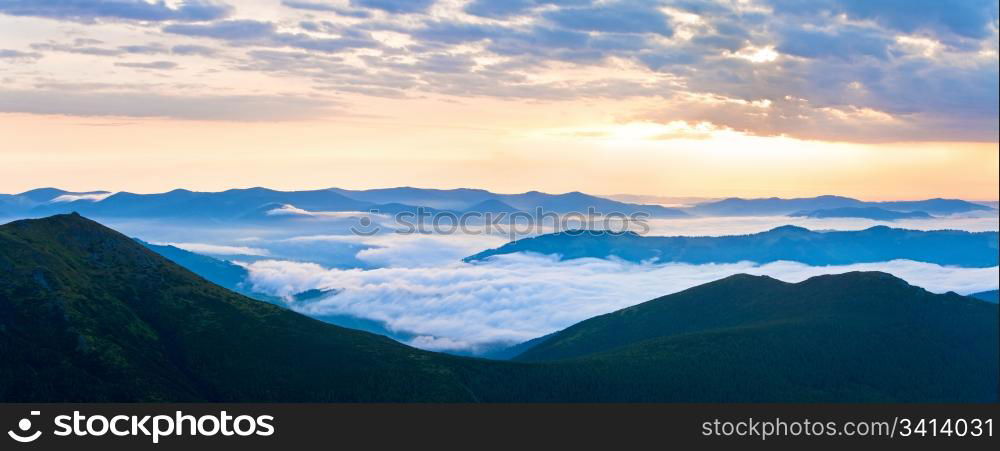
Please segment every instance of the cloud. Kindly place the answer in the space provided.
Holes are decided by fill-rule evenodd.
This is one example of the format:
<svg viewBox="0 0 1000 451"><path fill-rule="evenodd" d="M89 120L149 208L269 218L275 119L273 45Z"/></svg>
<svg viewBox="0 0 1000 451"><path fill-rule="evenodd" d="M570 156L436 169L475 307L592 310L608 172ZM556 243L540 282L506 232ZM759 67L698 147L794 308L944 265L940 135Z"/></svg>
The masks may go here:
<svg viewBox="0 0 1000 451"><path fill-rule="evenodd" d="M890 48L896 41L878 30L862 27L847 26L831 31L822 31L797 28L790 30L783 34L782 41L776 49L782 53L809 58L827 57L849 59L861 56L869 56L884 60L890 57Z"/></svg>
<svg viewBox="0 0 1000 451"><path fill-rule="evenodd" d="M510 253L482 265L452 264L426 268L419 267L340 270L326 269L316 264L269 260L247 264L253 289L279 296L286 296L313 288L342 290L335 295L311 302L289 304L294 310L313 315L343 314L373 319L384 323L392 330L418 335L410 344L432 349L480 352L499 345L517 343L556 331L583 320L737 273L768 275L790 282L797 282L816 275L857 271L886 271L933 292L955 291L965 294L997 288L998 268L953 268L909 261L840 266L814 267L792 262L778 262L765 265L746 263L715 265L666 264L662 265L636 264L613 260L585 259L562 262L550 257Z"/></svg>
<svg viewBox="0 0 1000 451"><path fill-rule="evenodd" d="M211 56L217 53L217 51L211 47L196 45L191 45L176 45L171 48L171 53L178 55L188 55Z"/></svg>
<svg viewBox="0 0 1000 451"><path fill-rule="evenodd" d="M653 79L618 79L612 72L608 78L583 80L537 80L516 72L522 67L479 67L473 56L465 55L428 53L423 55L413 54L405 64L394 59L362 55L357 58L366 62L366 66L347 64L343 59L309 53L272 50L254 50L247 53L248 58L238 66L242 69L309 78L325 89L384 97L404 97L422 92L433 92L457 96L482 96L539 100L569 100L583 98L611 98L615 99L656 96L670 92L671 83L667 80ZM535 52L528 39L519 39L516 48L509 48L511 52ZM574 53L576 57L593 59L604 52L584 48Z"/></svg>
<svg viewBox="0 0 1000 451"><path fill-rule="evenodd" d="M189 0L172 7L162 0L152 2L138 0L0 0L0 14L37 17L80 22L92 22L98 20L164 21L203 21L220 19L232 13L232 7L217 2L200 0Z"/></svg>
<svg viewBox="0 0 1000 451"><path fill-rule="evenodd" d="M371 12L361 9L356 9L346 8L326 3L307 1L301 1L283 0L282 4L289 8L310 11L333 12L340 16L356 18L367 18L371 17Z"/></svg>
<svg viewBox="0 0 1000 451"><path fill-rule="evenodd" d="M335 105L329 101L313 97L308 98L288 95L169 95L150 92L122 91L88 91L67 87L68 89L0 90L0 112L97 117L129 117L150 118L155 117L188 120L217 120L246 122L315 119L333 114Z"/></svg>
<svg viewBox="0 0 1000 451"><path fill-rule="evenodd" d="M511 0L500 2L489 0L472 0L465 6L464 11L470 14L483 17L496 18L502 18L523 13L535 6L536 2L533 0Z"/></svg>
<svg viewBox="0 0 1000 451"><path fill-rule="evenodd" d="M505 64L515 71L552 61L600 65L609 58L630 59L678 81L684 90L663 89L646 94L664 97L659 113L638 117L667 123L675 121L704 122L754 135L785 135L799 138L864 142L919 141L994 141L998 138L997 51L995 42L995 6L987 2L943 2L928 6L929 14L897 2L818 2L816 6L795 1L771 1L772 15L758 9L762 5L703 2L644 2L556 5L527 0L507 3L471 2L464 9L470 14L498 18L524 14L542 20L520 25L432 20L408 32L421 42L460 45L485 41L486 50L513 59ZM503 98L516 80L500 80L484 85L472 73L461 79L447 80L445 85ZM917 33L936 53L905 45L899 33ZM665 6L697 15L697 21L679 20L658 9ZM765 110L745 105L768 101L773 107ZM531 87L517 86L526 96L539 95ZM645 37L651 34L675 37L668 41ZM856 17L857 21L839 21L838 14ZM685 34L676 38L674 29L681 29Z"/></svg>
<svg viewBox="0 0 1000 451"><path fill-rule="evenodd" d="M269 256L269 252L265 249L241 246L233 246L199 243L167 242L165 243L152 243L152 244L172 246L192 252L215 255L238 256Z"/></svg>
<svg viewBox="0 0 1000 451"><path fill-rule="evenodd" d="M825 0L805 2L797 0L767 0L777 13L814 17L823 13L830 15L844 14L853 19L874 21L882 26L907 33L924 31L938 34L947 33L969 38L982 38L990 36L990 25L996 23L998 16L997 2L993 0L882 0L878 1L856 0Z"/></svg>
<svg viewBox="0 0 1000 451"><path fill-rule="evenodd" d="M903 260L879 263L814 267L795 262L719 264L637 264L614 259L585 259L558 261L555 257L530 254L507 254L477 265L460 263L462 257L503 244L506 238L489 235L408 235L389 233L367 237L352 235L308 235L273 241L257 241L255 246L268 249L273 258L293 258L301 262L265 260L247 264L253 286L263 292L284 297L313 288L341 290L337 295L306 303L290 303L291 308L310 315L351 315L376 320L399 332L417 337L409 343L427 349L470 352L482 352L550 333L585 319L737 273L769 275L793 283L816 275L856 271L886 271L934 292L954 291L965 294L997 288L998 268L956 268ZM752 233L792 223L817 230L860 230L878 222L851 218L823 219L777 217L660 219L649 221L651 235L688 235L711 236ZM976 231L996 231L1000 225L1000 217L987 213L905 222L894 226L925 230L954 229ZM327 263L300 263L317 260L301 252L322 249L323 257L346 250L361 264L332 270Z"/></svg>
<svg viewBox="0 0 1000 451"><path fill-rule="evenodd" d="M418 13L426 11L436 0L350 0L352 6L376 9L392 13Z"/></svg>
<svg viewBox="0 0 1000 451"><path fill-rule="evenodd" d="M291 47L306 50L333 53L349 49L378 47L379 43L363 31L341 30L342 36L335 38L321 38L302 33L279 32L276 25L270 22L251 20L231 20L202 24L175 24L164 27L163 31L168 33L196 37L210 38L226 41L234 45L251 45L277 47Z"/></svg>
<svg viewBox="0 0 1000 451"><path fill-rule="evenodd" d="M163 30L168 33L235 41L259 39L272 36L275 32L275 25L270 22L251 20L230 20L204 24L177 24L165 26Z"/></svg>
<svg viewBox="0 0 1000 451"><path fill-rule="evenodd" d="M497 247L507 242L504 237L484 235L480 236L464 235L446 236L424 235L405 235L401 237L377 237L363 241L370 248L359 251L356 255L357 258L378 267L429 267L451 263L488 248Z"/></svg>
<svg viewBox="0 0 1000 451"><path fill-rule="evenodd" d="M97 46L97 44L102 44L104 42L87 39L79 39L79 38L70 43L57 43L53 42L41 43L36 43L29 45L33 50L42 51L49 51L69 53L94 56L117 56L127 52L117 48L110 48Z"/></svg>
<svg viewBox="0 0 1000 451"><path fill-rule="evenodd" d="M280 206L273 209L267 211L264 215L271 216L315 216L312 212L302 209L296 207L288 204L285 204Z"/></svg>
<svg viewBox="0 0 1000 451"><path fill-rule="evenodd" d="M321 219L325 218L336 219L356 219L361 217L376 218L380 216L368 212L354 211L312 211L299 208L289 204L283 204L265 212L266 216L304 217Z"/></svg>
<svg viewBox="0 0 1000 451"><path fill-rule="evenodd" d="M906 261L813 268L799 263L783 262L760 265L747 262L721 265L643 264L601 259L557 260L548 256L509 254L481 264L461 264L460 258L504 244L507 238L491 235L437 235L384 233L367 237L350 234L348 230L356 221L288 221L274 227L240 227L209 225L179 227L157 221L121 221L108 224L124 233L152 242L175 242L195 252L253 253L262 255L244 257L254 285L264 292L284 297L313 288L344 290L335 296L304 303L289 303L292 308L311 315L345 314L374 319L415 337L410 343L436 350L480 351L540 336L596 315L612 311L736 273L767 274L793 283L814 275L859 270L884 270L937 293L952 290L964 294L997 288L998 268L958 268ZM650 235L690 235L709 236L754 233L790 223L814 230L861 230L878 222L846 218L828 219L773 217L715 217L649 220ZM893 226L919 230L954 229L976 231L998 231L1000 220L995 211L951 217L896 222ZM199 243L190 244L190 236L197 236Z"/></svg>
<svg viewBox="0 0 1000 451"><path fill-rule="evenodd" d="M410 234L385 233L370 236L348 235L323 235L301 236L288 239L284 242L307 243L352 243L360 246L355 256L358 260L366 263L371 267L428 267L451 264L465 257L487 249L501 246L509 240L504 237L493 235L456 234L452 235Z"/></svg>
<svg viewBox="0 0 1000 451"><path fill-rule="evenodd" d="M163 44L150 44L147 34L138 43L113 45L83 37L70 42L38 42L16 61L31 61L51 52L116 57L132 54L178 56L177 63L191 68L178 57L226 54L224 63L212 68L213 78L244 77L234 71L258 71L315 92L331 91L389 98L417 98L428 94L553 102L643 97L642 111L618 112L614 120L703 123L752 135L860 142L923 141L996 141L1000 128L996 0L827 0L669 1L513 0L509 1L357 0L350 1L286 0L268 16L232 15L229 7L217 2L193 1L0 0L0 13L49 17L86 22L109 20L160 22ZM192 45L185 37L205 40L205 45Z"/></svg>
<svg viewBox="0 0 1000 451"><path fill-rule="evenodd" d="M592 32L631 33L653 33L670 37L673 33L669 18L654 5L641 2L639 3L620 1L612 3L603 3L599 5L587 7L558 9L550 12L544 13L543 17L564 28L575 30Z"/></svg>
<svg viewBox="0 0 1000 451"><path fill-rule="evenodd" d="M118 46L119 49L126 53L133 54L142 54L146 55L155 54L167 53L168 51L163 45L155 43L151 43L149 44L130 45Z"/></svg>
<svg viewBox="0 0 1000 451"><path fill-rule="evenodd" d="M39 53L33 52L26 52L9 49L0 49L0 62L5 60L12 61L25 62L37 60L43 56Z"/></svg>
<svg viewBox="0 0 1000 451"><path fill-rule="evenodd" d="M95 202L100 201L114 194L110 192L100 192L96 193L76 194L65 194L55 197L49 202L53 203L72 202L84 200Z"/></svg>
<svg viewBox="0 0 1000 451"><path fill-rule="evenodd" d="M135 44L121 45L114 47L108 47L105 42L99 40L84 38L77 38L70 42L59 42L53 41L34 43L29 46L33 49L40 51L49 51L94 56L105 56L112 57L132 54L145 55L173 54L180 55L206 55L214 53L214 50L206 47L194 45L177 45L171 48L159 43Z"/></svg>
<svg viewBox="0 0 1000 451"><path fill-rule="evenodd" d="M961 64L945 65L926 60L895 58L881 66L871 58L846 60L838 58L758 64L734 58L709 64L686 84L690 90L666 99L661 110L636 118L666 122L681 120L692 122L707 121L723 127L761 136L782 135L810 139L863 142L924 141L993 141L997 139L998 120L997 69L995 60L972 58ZM716 94L692 95L691 90Z"/></svg>
<svg viewBox="0 0 1000 451"><path fill-rule="evenodd" d="M142 69L167 70L177 68L178 64L171 61L153 61L149 62L119 62L115 63L115 66L122 67Z"/></svg>
<svg viewBox="0 0 1000 451"><path fill-rule="evenodd" d="M469 14L482 17L495 18L505 18L514 15L519 15L527 13L536 8L548 5L573 6L588 6L592 4L593 0L509 0L505 1L485 0L472 0L465 6L464 11Z"/></svg>

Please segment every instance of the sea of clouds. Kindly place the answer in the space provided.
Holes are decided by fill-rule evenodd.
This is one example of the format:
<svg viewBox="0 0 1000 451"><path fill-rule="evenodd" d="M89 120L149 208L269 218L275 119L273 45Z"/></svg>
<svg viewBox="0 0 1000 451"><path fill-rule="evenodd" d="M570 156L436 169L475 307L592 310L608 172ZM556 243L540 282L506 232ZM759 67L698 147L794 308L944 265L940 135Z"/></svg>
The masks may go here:
<svg viewBox="0 0 1000 451"><path fill-rule="evenodd" d="M348 315L377 320L390 329L417 335L409 344L427 349L478 353L545 335L583 320L738 273L770 276L788 282L798 282L817 275L859 271L885 271L933 292L953 291L966 294L998 288L998 268L959 268L902 260L878 263L817 267L794 262L717 264L637 264L614 259L582 259L559 261L556 257L530 254L500 255L482 264L452 263L438 266L394 267L371 269L331 269L312 263L264 260L247 264L254 290L285 297L313 288L339 290L334 294L317 300L290 303L291 308L309 315Z"/></svg>
<svg viewBox="0 0 1000 451"><path fill-rule="evenodd" d="M153 237L191 250L241 262L249 271L250 283L255 291L286 298L309 289L337 290L324 297L305 301L289 301L289 307L311 316L346 315L374 320L409 338L408 344L427 349L478 354L554 332L580 321L738 273L765 275L793 283L818 275L858 271L885 271L930 291L969 294L998 288L998 268L957 268L903 260L838 266L810 266L795 262L715 264L637 264L614 259L582 259L562 261L553 256L525 254L500 255L484 263L462 264L461 258L507 243L507 235L471 234L442 235L381 233L367 237L348 233L349 222L325 223L298 227L260 227L244 229L183 230L183 237L202 236L206 243L183 241L175 228L152 231L139 226L133 236L156 232ZM900 221L889 223L857 219L820 219L777 217L721 217L651 220L649 235L722 235L756 233L789 223L815 230L856 230L878 225L921 230L954 229L973 231L997 231L1000 221L996 215L969 215L927 220Z"/></svg>

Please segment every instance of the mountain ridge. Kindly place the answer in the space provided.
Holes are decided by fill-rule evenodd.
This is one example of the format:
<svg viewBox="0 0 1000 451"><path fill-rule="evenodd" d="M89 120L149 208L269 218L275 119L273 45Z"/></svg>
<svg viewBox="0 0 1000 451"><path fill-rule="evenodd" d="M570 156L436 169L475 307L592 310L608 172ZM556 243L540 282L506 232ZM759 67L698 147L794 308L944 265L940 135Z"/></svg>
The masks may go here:
<svg viewBox="0 0 1000 451"><path fill-rule="evenodd" d="M459 214L480 205L509 212L541 210L561 214L573 212L586 214L592 207L597 213L646 214L653 217L684 217L688 215L679 209L652 205L631 204L575 192L560 194L551 194L534 191L518 194L499 194L473 189L441 190L412 188L392 188L372 190L348 190L336 188L298 191L281 191L260 187L231 189L215 192L205 192L177 189L161 193L139 194L121 191L100 199L75 200L57 203L45 202L29 202L21 195L0 195L0 204L13 211L6 213L36 217L77 212L95 217L156 218L218 220L247 220L255 217L253 213L267 205L288 205L311 212L365 212L373 210L390 214L422 208L431 213L445 211Z"/></svg>
<svg viewBox="0 0 1000 451"><path fill-rule="evenodd" d="M441 366L447 358L397 344L387 338L333 326L263 302L255 301L211 284L118 233L76 215L60 215L44 219L15 221L0 227L0 266L7 268L0 276L0 307L4 312L0 346L10 365L0 372L0 400L96 401L295 400L373 401L378 400L469 400L454 372ZM323 385L309 380L305 376L325 379ZM389 379L378 374L398 374Z"/></svg>
<svg viewBox="0 0 1000 451"><path fill-rule="evenodd" d="M727 374L733 383L749 391L770 389L760 386L780 383L770 378L757 379L755 373L781 372L780 381L811 380L810 389L826 390L849 379L849 390L870 391L877 385L855 374L875 372L898 382L887 390L897 394L923 386L947 391L950 384L964 384L962 390L969 399L997 399L996 382L1000 369L998 359L997 306L952 293L934 294L882 272L855 272L816 276L799 283L788 283L765 276L735 275L577 323L554 334L513 358L522 362L613 362L629 359L648 362L651 356L681 353L675 364L700 360L706 362L697 374L670 372L660 375L690 382L704 377L722 384ZM725 366L742 362L737 371L726 371ZM923 358L939 362L925 365ZM727 362L721 365L711 364L718 359Z"/></svg>
<svg viewBox="0 0 1000 451"><path fill-rule="evenodd" d="M830 195L821 196L801 198L754 198L750 199L734 197L716 201L702 203L686 209L690 213L707 216L764 216L775 215L782 216L801 211L872 207L904 212L920 211L934 215L945 215L981 211L996 211L988 206L962 200L937 198L913 201L863 201L849 197Z"/></svg>
<svg viewBox="0 0 1000 451"><path fill-rule="evenodd" d="M813 231L799 226L785 225L754 234L721 236L642 236L632 232L618 234L595 231L577 231L559 232L521 239L463 258L465 262L481 261L493 256L518 252L529 252L548 255L558 255L564 260L579 258L607 258L612 256L633 262L654 261L659 263L674 262L695 264L718 263L794 261L812 265L830 265L875 262L903 259L946 265L977 267L992 267L998 264L998 232L969 232L952 230L920 231L877 226L857 231Z"/></svg>
<svg viewBox="0 0 1000 451"><path fill-rule="evenodd" d="M792 213L787 216L794 217L804 217L821 219L826 218L857 218L886 221L893 221L903 219L930 219L934 217L923 211L912 211L902 212L884 209L877 207L842 207L838 208L813 210L805 210Z"/></svg>
<svg viewBox="0 0 1000 451"><path fill-rule="evenodd" d="M603 214L618 213L628 215L641 212L659 218L678 218L690 216L786 215L798 212L842 208L878 208L903 212L921 211L939 215L996 210L989 206L957 199L937 198L913 201L891 201L869 202L843 196L827 195L805 198L768 198L746 199L736 197L702 203L686 208L675 208L652 204L622 202L606 197L590 195L576 191L558 194L529 191L522 193L506 194L471 188L437 189L405 187L353 190L338 188L291 191L283 191L260 187L231 189L217 192L176 189L162 193L140 194L125 192L110 193L105 191L71 192L53 188L42 188L17 194L0 194L0 205L8 216L26 215L36 217L77 211L94 217L163 217L192 216L204 218L232 220L267 203L288 204L308 211L366 211L375 209L393 212L421 207L443 211L464 212L476 205L490 200L502 202L519 211L532 211L537 208L561 214L573 212L586 214L590 207ZM106 194L105 198L73 199L53 205L51 201L53 192L75 195ZM41 201L29 199L40 196Z"/></svg>

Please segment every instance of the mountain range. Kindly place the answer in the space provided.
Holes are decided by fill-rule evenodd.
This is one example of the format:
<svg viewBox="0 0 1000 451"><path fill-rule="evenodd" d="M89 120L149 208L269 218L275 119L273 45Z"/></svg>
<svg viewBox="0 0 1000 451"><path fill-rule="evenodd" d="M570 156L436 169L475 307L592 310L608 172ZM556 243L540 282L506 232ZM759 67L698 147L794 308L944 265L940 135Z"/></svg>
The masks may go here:
<svg viewBox="0 0 1000 451"><path fill-rule="evenodd" d="M106 401L264 401L647 402L920 402L996 402L998 369L997 305L954 294L933 294L884 273L854 273L817 277L795 284L745 275L734 276L585 321L526 345L512 362L456 357L414 349L381 336L331 325L233 292L205 280L129 238L77 214L11 222L0 229L0 402Z"/></svg>
<svg viewBox="0 0 1000 451"><path fill-rule="evenodd" d="M838 208L794 212L788 215L794 217L804 217L821 219L826 218L859 218L883 221L892 221L904 219L929 219L934 217L923 211L896 211L875 207L842 207Z"/></svg>
<svg viewBox="0 0 1000 451"><path fill-rule="evenodd" d="M73 197L91 193L71 193L53 188L47 188L0 197L0 213L10 216L27 216L34 217L73 212L95 217L108 218L195 219L205 221L248 221L301 218L308 215L274 215L269 213L282 208L287 212L364 212L375 211L385 214L425 211L432 214L441 211L459 214L466 212L512 212L521 211L532 213L537 209L551 213L587 212L592 209L599 213L620 213L628 215L642 212L654 217L683 217L688 215L681 210L654 205L630 204L580 193L550 194L535 191L519 194L497 194L486 191L465 189L441 190L410 188L397 188L361 191L344 190L335 188L305 191L281 191L258 187L217 192L200 192L178 189L163 193L149 194L93 192L101 195Z"/></svg>
<svg viewBox="0 0 1000 451"><path fill-rule="evenodd" d="M905 259L936 264L986 268L998 265L998 232L971 232L950 230L920 231L877 226L859 231L812 231L798 226L782 226L764 232L746 235L711 237L678 236L674 237L643 236L630 232L619 234L585 231L560 232L522 239L464 258L466 262L482 261L492 256L520 252L528 252L549 255L559 255L561 259L617 257L631 262L654 261L659 263L678 262L695 264L716 263L794 261L812 265L837 265Z"/></svg>
<svg viewBox="0 0 1000 451"><path fill-rule="evenodd" d="M10 216L27 212L37 207L80 200L97 200L111 194L105 191L77 192L71 192L53 188L40 188L17 194L0 194L0 217Z"/></svg>
<svg viewBox="0 0 1000 451"><path fill-rule="evenodd" d="M933 199L910 201L869 202L842 196L823 195L818 197L785 199L776 197L752 199L732 198L699 204L686 210L693 214L705 216L763 216L788 215L796 212L848 208L861 208L870 207L899 212L911 212L918 211L934 215L946 215L982 211L991 211L996 209L980 204L956 199Z"/></svg>
<svg viewBox="0 0 1000 451"><path fill-rule="evenodd" d="M735 198L706 202L688 208L672 208L654 204L630 203L577 192L551 194L534 191L517 194L500 194L478 189L426 189L406 187L365 190L350 190L335 188L301 191L281 191L258 187L217 192L200 192L178 189L158 194L112 193L104 191L70 192L52 188L43 188L12 195L0 194L0 217L36 217L75 212L98 218L187 219L203 221L283 221L310 218L310 212L362 212L377 211L386 215L404 212L447 212L458 214L469 212L510 214L518 212L534 213L538 210L559 214L596 212L604 214L617 213L628 215L643 213L655 218L679 218L691 216L748 216L783 215L832 210L841 218L845 212L870 216L865 210L841 210L874 208L901 213L923 212L934 216L996 210L988 206L956 199L933 199L914 201L870 202L839 196L823 196L793 199L770 198L762 199Z"/></svg>

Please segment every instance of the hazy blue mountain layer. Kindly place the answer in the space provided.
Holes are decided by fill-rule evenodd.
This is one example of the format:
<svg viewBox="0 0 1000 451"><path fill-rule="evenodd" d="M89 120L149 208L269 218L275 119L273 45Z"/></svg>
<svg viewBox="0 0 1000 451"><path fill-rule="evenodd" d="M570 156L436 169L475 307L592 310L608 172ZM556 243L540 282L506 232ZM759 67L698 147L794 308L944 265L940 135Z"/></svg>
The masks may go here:
<svg viewBox="0 0 1000 451"><path fill-rule="evenodd" d="M249 272L243 267L232 262L191 252L171 245L158 245L135 239L140 244L162 256L215 284L233 291L245 292L245 285Z"/></svg>
<svg viewBox="0 0 1000 451"><path fill-rule="evenodd" d="M795 212L847 208L858 208L871 207L904 212L919 211L934 215L945 215L978 211L990 211L995 209L984 205L955 199L933 199L914 201L868 202L841 196L824 195L819 197L785 199L776 197L753 199L732 198L700 204L686 210L698 215L715 216L754 216L787 215Z"/></svg>
<svg viewBox="0 0 1000 451"><path fill-rule="evenodd" d="M893 221L903 219L929 219L934 217L925 212L919 211L896 211L875 207L843 207L839 208L812 210L806 210L792 213L788 216L797 217L804 217L821 219L826 218L859 218L883 221Z"/></svg>
<svg viewBox="0 0 1000 451"><path fill-rule="evenodd" d="M1000 293L998 293L998 290L993 290L971 294L970 297L978 299L989 302L996 303L1000 302Z"/></svg>
<svg viewBox="0 0 1000 451"><path fill-rule="evenodd" d="M917 231L877 226L865 230L817 232L794 226L783 226L757 234L715 237L669 237L641 236L633 233L615 234L592 232L563 232L522 239L467 257L466 262L480 261L495 255L523 252L560 255L562 259L616 257L629 261L681 262L695 264L749 261L765 263L783 260L800 262L811 265L836 265L905 259L922 262L969 267L992 267L998 264L998 232L932 231Z"/></svg>
<svg viewBox="0 0 1000 451"><path fill-rule="evenodd" d="M396 188L362 191L345 190L336 188L304 191L280 191L257 187L216 192L197 192L181 189L155 194L138 194L121 192L99 199L91 198L53 202L56 197L65 194L95 194L104 192L84 193L70 193L52 188L41 189L15 195L0 195L0 209L8 215L36 217L73 212L95 217L108 218L184 219L222 221L277 221L303 218L303 215L287 214L295 210L313 212L362 212L377 211L383 214L424 211L431 214L447 211L457 214L468 211L513 213L519 211L533 212L540 207L544 212L586 214L591 210L603 214L616 213L628 215L641 212L653 217L682 217L688 215L681 210L654 205L630 204L576 192L563 194L548 194L535 191L519 194L497 194L481 190L441 190L410 188ZM286 214L273 215L275 209L287 208Z"/></svg>

